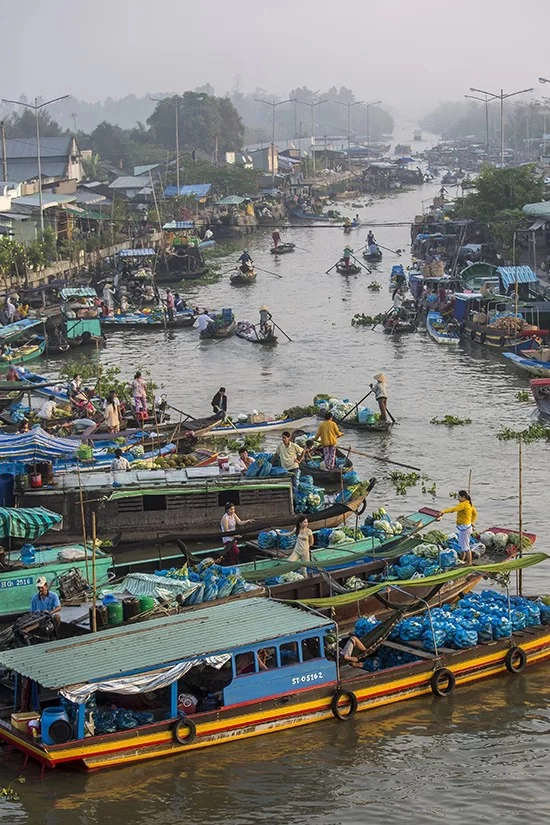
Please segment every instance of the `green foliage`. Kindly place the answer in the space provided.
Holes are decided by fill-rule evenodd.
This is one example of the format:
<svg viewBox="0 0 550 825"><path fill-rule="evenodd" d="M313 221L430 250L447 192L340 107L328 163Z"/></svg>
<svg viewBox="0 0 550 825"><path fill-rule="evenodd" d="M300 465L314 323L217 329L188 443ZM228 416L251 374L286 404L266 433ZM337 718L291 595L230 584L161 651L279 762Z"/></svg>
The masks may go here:
<svg viewBox="0 0 550 825"><path fill-rule="evenodd" d="M435 497L436 493L436 483L431 480L427 475L416 472L411 472L407 473L400 471L391 471L388 476L395 486L397 495L406 495L409 488L415 486L421 481L421 489L423 494L427 494ZM430 480L432 483L428 486Z"/></svg>
<svg viewBox="0 0 550 825"><path fill-rule="evenodd" d="M0 797L10 802L17 802L20 798L18 794L15 790L13 786L15 781L20 784L24 784L27 779L23 776L19 776L14 780L7 785L0 788Z"/></svg>
<svg viewBox="0 0 550 825"><path fill-rule="evenodd" d="M525 443L530 443L542 440L550 441L550 427L540 423L533 423L523 430L513 430L512 428L504 427L497 434L497 438L502 441L521 440Z"/></svg>
<svg viewBox="0 0 550 825"><path fill-rule="evenodd" d="M86 361L73 361L65 362L59 372L59 378L68 382L77 374L81 376L83 384L95 387L97 393L104 397L113 390L121 400L129 401L131 397L128 381L123 381L119 378L121 370L116 366L105 367L90 360ZM138 367L146 380L148 394L153 395L158 386L152 381L148 372Z"/></svg>
<svg viewBox="0 0 550 825"><path fill-rule="evenodd" d="M518 401L523 402L529 402L531 398L529 391L525 390L519 390L515 395L515 397Z"/></svg>
<svg viewBox="0 0 550 825"><path fill-rule="evenodd" d="M365 326L370 327L379 324L383 320L384 316L383 314L379 314L374 316L366 315L363 313L354 315L351 321L352 326Z"/></svg>
<svg viewBox="0 0 550 825"><path fill-rule="evenodd" d="M238 452L242 447L252 452L256 452L261 451L263 442L265 437L263 433L250 433L241 438L226 436L218 436L213 439L208 439L208 444L213 447L216 451Z"/></svg>
<svg viewBox="0 0 550 825"><path fill-rule="evenodd" d="M152 115L148 118L147 122L151 128L151 137L158 144L168 149L175 147L175 122L177 110L180 147L198 148L211 153L215 151L217 142L218 152L222 154L226 151L241 149L244 133L244 125L236 109L229 99L202 93L187 91L182 95L174 95L158 102Z"/></svg>
<svg viewBox="0 0 550 825"><path fill-rule="evenodd" d="M297 418L312 417L317 415L320 409L315 405L311 405L301 406L297 405L287 409L283 410L281 418Z"/></svg>
<svg viewBox="0 0 550 825"><path fill-rule="evenodd" d="M8 116L5 121L6 136L11 139L32 138L36 137L36 115L34 111L21 107ZM63 135L63 131L59 125L50 115L46 109L42 109L38 112L39 128L41 137L54 137Z"/></svg>
<svg viewBox="0 0 550 825"><path fill-rule="evenodd" d="M368 286L367 288L372 291L380 291L381 287L380 283L376 281L372 281Z"/></svg>
<svg viewBox="0 0 550 825"><path fill-rule="evenodd" d="M441 419L435 417L430 420L430 424L453 426L460 426L470 424L473 422L470 418L466 418L462 419L453 415L447 414Z"/></svg>

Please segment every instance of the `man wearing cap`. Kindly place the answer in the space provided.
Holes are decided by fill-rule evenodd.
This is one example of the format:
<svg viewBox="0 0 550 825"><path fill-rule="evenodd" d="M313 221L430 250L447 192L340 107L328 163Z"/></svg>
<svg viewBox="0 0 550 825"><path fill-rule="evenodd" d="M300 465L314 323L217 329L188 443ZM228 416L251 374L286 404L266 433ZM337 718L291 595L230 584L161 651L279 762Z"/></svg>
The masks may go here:
<svg viewBox="0 0 550 825"><path fill-rule="evenodd" d="M31 608L31 612L45 612L51 614L58 625L61 619L60 614L61 607L58 595L52 591L50 592L46 578L41 576L36 579L36 585L38 592L32 597Z"/></svg>

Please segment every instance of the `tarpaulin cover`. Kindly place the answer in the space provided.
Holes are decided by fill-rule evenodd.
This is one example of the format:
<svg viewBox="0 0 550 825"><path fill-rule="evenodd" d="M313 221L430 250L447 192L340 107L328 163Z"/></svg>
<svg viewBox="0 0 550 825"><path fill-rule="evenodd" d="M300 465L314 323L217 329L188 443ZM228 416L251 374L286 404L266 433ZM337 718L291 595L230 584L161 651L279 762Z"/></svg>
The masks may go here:
<svg viewBox="0 0 550 825"><path fill-rule="evenodd" d="M40 460L52 461L56 459L65 458L73 456L80 445L80 441L54 437L38 427L26 433L6 435L0 435L0 462L21 463L30 463Z"/></svg>
<svg viewBox="0 0 550 825"><path fill-rule="evenodd" d="M0 508L0 538L4 539L10 537L14 538L33 539L39 538L50 529L62 521L62 516L58 514L41 507L35 508Z"/></svg>

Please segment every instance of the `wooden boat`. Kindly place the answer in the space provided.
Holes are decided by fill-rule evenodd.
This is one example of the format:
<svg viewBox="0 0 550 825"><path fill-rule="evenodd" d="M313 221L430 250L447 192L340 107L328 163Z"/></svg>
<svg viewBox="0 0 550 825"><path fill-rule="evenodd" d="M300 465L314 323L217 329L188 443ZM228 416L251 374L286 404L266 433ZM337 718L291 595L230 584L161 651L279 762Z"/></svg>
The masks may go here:
<svg viewBox="0 0 550 825"><path fill-rule="evenodd" d="M343 260L343 259L336 264L336 270L341 274L347 276L357 274L362 270L357 264L353 263L346 265Z"/></svg>
<svg viewBox="0 0 550 825"><path fill-rule="evenodd" d="M296 245L293 243L281 243L276 247L271 247L270 252L272 254L277 255L290 253L295 251Z"/></svg>
<svg viewBox="0 0 550 825"><path fill-rule="evenodd" d="M311 417L289 418L285 417L271 420L252 422L247 421L245 422L236 421L229 423L222 423L210 429L205 435L212 436L226 435L238 432L244 435L248 434L277 432L286 430L301 429L312 421Z"/></svg>
<svg viewBox="0 0 550 825"><path fill-rule="evenodd" d="M389 430L393 426L393 422L389 421L384 422L379 420L371 423L365 422L359 422L356 417L354 420L350 415L349 417L342 419L334 418L337 424L345 428L368 432L381 432ZM324 418L324 411L320 411L318 418Z"/></svg>
<svg viewBox="0 0 550 825"><path fill-rule="evenodd" d="M427 331L431 338L439 344L444 344L457 345L460 340L459 333L453 324L449 325L443 318L440 312L436 311L429 311L427 314L426 325Z"/></svg>
<svg viewBox="0 0 550 825"><path fill-rule="evenodd" d="M314 611L265 598L246 598L110 630L107 647L102 633L48 643L47 657L41 644L0 653L1 666L37 684L36 704L41 714L41 739L33 738L16 715L0 721L0 738L46 767L72 764L89 770L110 767L166 756L331 719L350 719L356 713L426 695L446 696L459 686L499 675L519 673L526 667L550 659L550 627L542 625L530 626L507 637L465 649L440 648L434 654L411 642L407 646L386 639L406 610L397 611L361 639L370 654L384 648L409 654L406 663L371 672L351 666L331 655L329 634L338 638L338 624ZM116 708L124 705L123 694L139 685L140 692L169 687L169 691L157 691L152 713L134 719L135 727L120 729L107 733L87 730L89 709L85 701L93 696L105 714L116 697ZM514 560L499 565L480 565L479 571L509 571L521 563ZM178 698L183 692L198 699L183 715L179 713ZM59 704L51 708L51 695L65 698L70 715ZM7 697L6 706L19 708L15 691ZM312 608L335 599L309 599ZM211 630L204 634L205 621Z"/></svg>
<svg viewBox="0 0 550 825"><path fill-rule="evenodd" d="M186 247L176 245L172 251L166 251L159 256L157 269L155 277L158 282L176 282L184 280L197 280L207 275L208 271L208 267L205 261L203 253L200 247L190 245Z"/></svg>
<svg viewBox="0 0 550 825"><path fill-rule="evenodd" d="M71 347L92 344L102 341L101 321L98 315L98 298L96 290L89 286L73 286L64 288L60 291L63 337Z"/></svg>
<svg viewBox="0 0 550 825"><path fill-rule="evenodd" d="M9 354L3 353L0 358L0 363L15 365L26 363L39 357L44 353L46 346L46 341L45 337L36 335L34 339L17 347L10 348Z"/></svg>
<svg viewBox="0 0 550 825"><path fill-rule="evenodd" d="M520 355L515 353L507 352L501 354L516 366L532 375L542 378L550 378L550 360L546 359L542 361L542 356L549 352L548 347L543 350L524 350Z"/></svg>
<svg viewBox="0 0 550 825"><path fill-rule="evenodd" d="M393 265L391 270L389 286L391 291L399 287L403 287L406 285L407 281L403 266L401 264L397 265Z"/></svg>
<svg viewBox="0 0 550 825"><path fill-rule="evenodd" d="M139 311L133 312L122 313L112 316L103 318L102 323L105 329L109 331L113 331L130 328L149 329L180 328L192 326L196 316L192 309L185 310L174 314L174 318L170 321L162 309L156 309L149 313Z"/></svg>
<svg viewBox="0 0 550 825"><path fill-rule="evenodd" d="M368 248L363 251L363 258L369 262L375 263L382 260L383 254L379 248L377 253L373 254L368 252Z"/></svg>
<svg viewBox="0 0 550 825"><path fill-rule="evenodd" d="M531 390L540 415L544 418L550 420L550 377L548 378L542 378L532 379L530 382Z"/></svg>
<svg viewBox="0 0 550 825"><path fill-rule="evenodd" d="M236 286L248 285L252 283L256 280L257 276L256 270L253 268L245 271L239 267L235 273L231 274L230 279L231 285Z"/></svg>
<svg viewBox="0 0 550 825"><path fill-rule="evenodd" d="M383 328L385 333L395 335L395 334L416 332L418 326L416 309L412 306L409 309L404 306L402 307L394 307L387 313L383 323Z"/></svg>
<svg viewBox="0 0 550 825"><path fill-rule="evenodd" d="M233 317L232 320L226 319L222 319L221 316L217 316L221 321L216 320L214 325L210 328L200 331L200 339L220 339L229 337L234 334L236 327L236 323Z"/></svg>
<svg viewBox="0 0 550 825"><path fill-rule="evenodd" d="M289 218L293 218L297 220L304 221L317 221L326 222L331 219L326 215L324 215L312 212L307 212L298 208L289 210Z"/></svg>
<svg viewBox="0 0 550 825"><path fill-rule="evenodd" d="M504 352L512 352L520 354L533 348L533 339L545 337L547 331L539 329L535 323L525 326L524 318L517 319L511 300L503 296L486 299L479 294L465 293L455 293L454 300L453 319L457 322L461 338ZM509 322L505 320L509 328L488 324L486 320L496 313L508 312ZM529 312L529 308L520 307L519 316L531 317L534 322L537 314ZM523 323L525 327L518 332L511 330L515 322Z"/></svg>
<svg viewBox="0 0 550 825"><path fill-rule="evenodd" d="M237 323L235 331L236 336L255 344L268 345L268 346L277 344L278 339L271 324L265 332L261 332L259 325L255 325L247 321L242 321Z"/></svg>

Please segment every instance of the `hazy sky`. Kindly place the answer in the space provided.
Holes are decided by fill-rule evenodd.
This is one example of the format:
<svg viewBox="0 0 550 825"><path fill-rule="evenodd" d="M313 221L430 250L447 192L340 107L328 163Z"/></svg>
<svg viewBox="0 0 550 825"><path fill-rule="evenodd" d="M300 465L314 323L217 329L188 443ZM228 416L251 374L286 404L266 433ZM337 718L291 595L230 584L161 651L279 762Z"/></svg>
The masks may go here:
<svg viewBox="0 0 550 825"><path fill-rule="evenodd" d="M182 91L210 81L219 95L233 88L238 77L243 92L259 87L284 95L294 86L306 85L315 90L346 84L363 100L379 98L389 106L405 107L408 115L417 105L424 110L440 100L460 98L470 86L510 92L535 85L537 97L550 92L537 82L539 75L550 77L550 1L532 0L528 5L506 0L421 0L415 3L410 0L277 0L273 3L232 0L89 0L0 0L3 67L0 91L2 97L17 97L22 93L50 97L68 93L89 101L153 91Z"/></svg>

